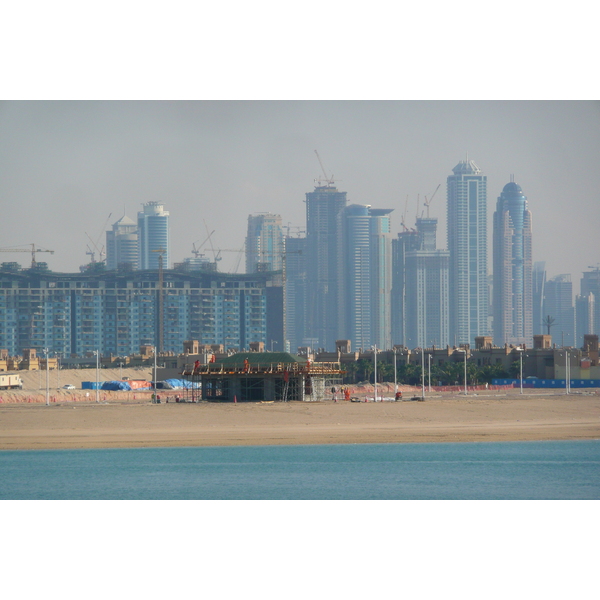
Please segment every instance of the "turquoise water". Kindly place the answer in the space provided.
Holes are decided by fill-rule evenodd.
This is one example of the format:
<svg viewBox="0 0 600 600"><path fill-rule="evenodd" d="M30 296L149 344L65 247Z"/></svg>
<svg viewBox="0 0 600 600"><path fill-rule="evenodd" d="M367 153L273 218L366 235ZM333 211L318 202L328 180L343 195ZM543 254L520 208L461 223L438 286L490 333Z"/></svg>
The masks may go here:
<svg viewBox="0 0 600 600"><path fill-rule="evenodd" d="M132 449L19 451L0 451L0 499L134 499L217 499L299 499L411 499L415 500L438 499L600 499L600 440L588 441L472 443L222 447L214 448L154 448Z"/></svg>

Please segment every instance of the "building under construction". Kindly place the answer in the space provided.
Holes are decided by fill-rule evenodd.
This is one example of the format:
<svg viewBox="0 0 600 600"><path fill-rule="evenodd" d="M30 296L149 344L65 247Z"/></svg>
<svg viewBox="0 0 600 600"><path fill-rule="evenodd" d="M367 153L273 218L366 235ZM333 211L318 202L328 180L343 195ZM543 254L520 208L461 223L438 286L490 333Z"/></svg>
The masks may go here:
<svg viewBox="0 0 600 600"><path fill-rule="evenodd" d="M187 389L182 397L189 401L212 401L235 402L252 401L323 401L331 391L331 387L340 385L343 372L338 362L326 363L314 363L304 357L282 352L241 352L208 364L197 363L188 365L184 369L182 375L191 382L200 383L201 390Z"/></svg>

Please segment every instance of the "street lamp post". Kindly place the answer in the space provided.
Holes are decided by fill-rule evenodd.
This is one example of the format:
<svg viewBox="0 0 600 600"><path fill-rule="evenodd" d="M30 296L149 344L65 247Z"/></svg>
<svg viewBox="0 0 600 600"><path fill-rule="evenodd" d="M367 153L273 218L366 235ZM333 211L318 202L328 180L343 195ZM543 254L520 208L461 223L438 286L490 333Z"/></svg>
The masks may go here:
<svg viewBox="0 0 600 600"><path fill-rule="evenodd" d="M49 406L49 356L48 352L49 352L48 348L44 349L46 360L46 405Z"/></svg>
<svg viewBox="0 0 600 600"><path fill-rule="evenodd" d="M570 368L569 353L567 349L565 349L565 367L566 383L565 381L566 394L570 394Z"/></svg>
<svg viewBox="0 0 600 600"><path fill-rule="evenodd" d="M99 350L97 350L93 352L96 357L96 383L95 387L96 397L96 403L99 403Z"/></svg>
<svg viewBox="0 0 600 600"><path fill-rule="evenodd" d="M374 399L376 403L377 401L377 349L376 345L372 348L374 348Z"/></svg>
<svg viewBox="0 0 600 600"><path fill-rule="evenodd" d="M520 364L520 394L523 394L523 353L524 349L522 347L518 347L515 349L519 352Z"/></svg>
<svg viewBox="0 0 600 600"><path fill-rule="evenodd" d="M157 348L155 345L154 352L154 377L153 375L154 382L154 386L155 394L156 396L157 384Z"/></svg>
<svg viewBox="0 0 600 600"><path fill-rule="evenodd" d="M467 352L466 348L458 348L457 351L463 353L464 353L464 394L466 395L468 394L467 385Z"/></svg>
<svg viewBox="0 0 600 600"><path fill-rule="evenodd" d="M424 350L425 349L421 348L422 368L422 378L421 376L422 382L422 398L426 397L425 396L425 380L424 359Z"/></svg>
<svg viewBox="0 0 600 600"><path fill-rule="evenodd" d="M431 354L428 354L428 390L430 394L431 392Z"/></svg>
<svg viewBox="0 0 600 600"><path fill-rule="evenodd" d="M394 357L394 391L396 395L398 391L397 378L397 349L394 345L393 351Z"/></svg>

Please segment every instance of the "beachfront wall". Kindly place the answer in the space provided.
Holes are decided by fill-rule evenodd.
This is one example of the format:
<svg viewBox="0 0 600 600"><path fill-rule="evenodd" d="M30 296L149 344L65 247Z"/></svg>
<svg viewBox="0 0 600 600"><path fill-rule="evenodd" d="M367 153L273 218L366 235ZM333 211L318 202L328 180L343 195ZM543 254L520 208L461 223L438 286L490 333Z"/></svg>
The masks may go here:
<svg viewBox="0 0 600 600"><path fill-rule="evenodd" d="M523 379L523 388L566 388L566 379ZM600 387L600 379L593 380L589 379L571 379L569 384L571 388L593 388ZM492 385L511 385L514 387L520 387L520 379L492 379Z"/></svg>

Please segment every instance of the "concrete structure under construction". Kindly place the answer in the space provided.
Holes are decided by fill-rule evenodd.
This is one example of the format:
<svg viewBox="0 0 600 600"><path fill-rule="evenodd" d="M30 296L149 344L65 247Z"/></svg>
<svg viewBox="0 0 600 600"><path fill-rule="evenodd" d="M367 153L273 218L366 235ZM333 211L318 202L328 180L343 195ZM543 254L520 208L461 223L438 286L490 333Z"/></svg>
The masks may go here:
<svg viewBox="0 0 600 600"><path fill-rule="evenodd" d="M201 400L217 402L324 401L332 385L340 385L342 373L339 363L313 363L306 358L283 352L245 352L232 355L207 364L189 363L183 370L183 376L190 381L201 383ZM192 395L200 393L191 389L186 395Z"/></svg>

